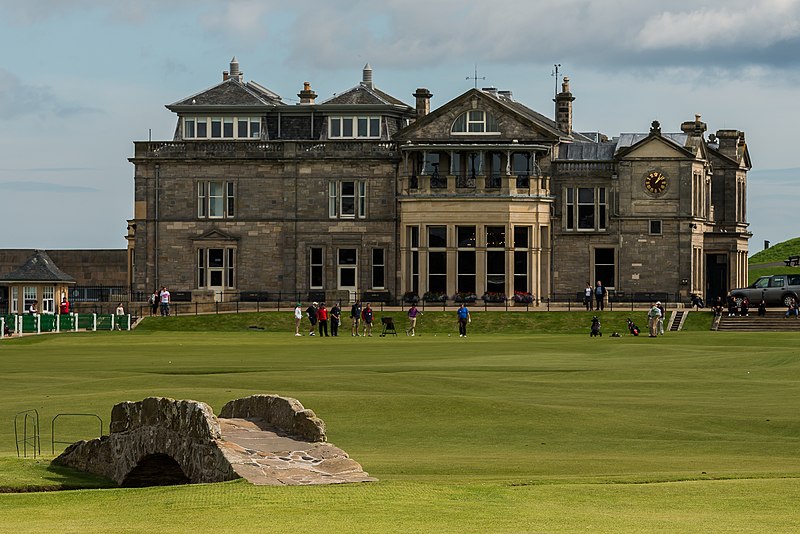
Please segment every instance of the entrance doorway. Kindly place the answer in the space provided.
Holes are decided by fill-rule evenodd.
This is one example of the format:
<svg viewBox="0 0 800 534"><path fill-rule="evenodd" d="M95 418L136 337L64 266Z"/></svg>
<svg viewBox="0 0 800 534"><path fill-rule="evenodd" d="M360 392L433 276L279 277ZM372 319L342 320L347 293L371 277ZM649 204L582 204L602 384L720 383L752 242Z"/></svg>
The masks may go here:
<svg viewBox="0 0 800 534"><path fill-rule="evenodd" d="M358 290L357 283L358 278L357 265L358 256L356 248L340 248L337 253L337 289L350 291L351 295L356 294Z"/></svg>
<svg viewBox="0 0 800 534"><path fill-rule="evenodd" d="M728 292L728 263L726 254L706 254L706 302L711 303L718 297L724 300Z"/></svg>

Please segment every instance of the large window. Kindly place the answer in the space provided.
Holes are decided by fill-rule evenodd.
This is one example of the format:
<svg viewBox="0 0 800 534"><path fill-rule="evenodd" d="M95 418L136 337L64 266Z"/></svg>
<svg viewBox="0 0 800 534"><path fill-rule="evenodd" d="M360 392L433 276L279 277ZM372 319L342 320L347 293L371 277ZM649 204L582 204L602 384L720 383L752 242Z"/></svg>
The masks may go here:
<svg viewBox="0 0 800 534"><path fill-rule="evenodd" d="M261 134L261 118L248 116L242 117L237 116L215 117L209 117L196 116L183 118L183 139L259 139Z"/></svg>
<svg viewBox="0 0 800 534"><path fill-rule="evenodd" d="M11 288L11 306L10 313L20 313L19 306L19 287L15 286Z"/></svg>
<svg viewBox="0 0 800 534"><path fill-rule="evenodd" d="M323 248L311 248L309 254L309 287L313 289L319 289L323 288Z"/></svg>
<svg viewBox="0 0 800 534"><path fill-rule="evenodd" d="M366 183L363 181L331 181L329 184L329 218L364 218L366 215Z"/></svg>
<svg viewBox="0 0 800 534"><path fill-rule="evenodd" d="M600 187L595 188L583 187L567 187L565 193L565 199L564 210L566 230L589 231L605 230L607 223L607 211L606 188Z"/></svg>
<svg viewBox="0 0 800 534"><path fill-rule="evenodd" d="M232 247L210 247L197 249L197 288L234 288L236 285L235 272L235 261L236 249Z"/></svg>
<svg viewBox="0 0 800 534"><path fill-rule="evenodd" d="M513 242L514 250L513 254L514 268L513 274L514 276L514 291L524 293L530 292L529 279L529 266L531 227L527 226L514 226L514 238Z"/></svg>
<svg viewBox="0 0 800 534"><path fill-rule="evenodd" d="M447 254L446 250L447 244L447 227L443 226L430 226L428 230L428 291L438 293L447 293Z"/></svg>
<svg viewBox="0 0 800 534"><path fill-rule="evenodd" d="M615 286L616 276L616 268L615 249L611 248L596 248L594 251L594 281L600 281L608 289L613 289Z"/></svg>
<svg viewBox="0 0 800 534"><path fill-rule="evenodd" d="M486 226L486 289L487 293L494 293L505 294L506 278L505 238L506 232L506 228L502 226Z"/></svg>
<svg viewBox="0 0 800 534"><path fill-rule="evenodd" d="M380 138L381 134L381 121L380 117L370 116L362 116L358 117L350 116L342 116L338 117L329 117L329 138L333 139L340 138Z"/></svg>
<svg viewBox="0 0 800 534"><path fill-rule="evenodd" d="M419 282L419 278L420 274L419 269L419 226L412 226L408 228L408 234L410 253L410 274L411 278L410 283L410 291L417 295L420 295Z"/></svg>
<svg viewBox="0 0 800 534"><path fill-rule="evenodd" d="M493 115L482 110L470 110L460 115L455 120L451 129L451 133L458 134L499 133L497 123Z"/></svg>
<svg viewBox="0 0 800 534"><path fill-rule="evenodd" d="M228 181L200 181L198 184L198 218L232 218L235 214L235 186L234 182Z"/></svg>
<svg viewBox="0 0 800 534"><path fill-rule="evenodd" d="M376 248L372 250L372 289L385 289L385 249Z"/></svg>
<svg viewBox="0 0 800 534"><path fill-rule="evenodd" d="M47 286L42 288L42 300L40 312L52 314L55 310L55 297L54 292L55 288L52 286Z"/></svg>
<svg viewBox="0 0 800 534"><path fill-rule="evenodd" d="M23 286L23 305L24 311L28 310L34 301L38 300L37 291L37 287L33 286ZM37 310L42 311L38 308L37 306Z"/></svg>
<svg viewBox="0 0 800 534"><path fill-rule="evenodd" d="M476 290L476 226L458 226L456 230L457 236L457 292L462 293L474 293Z"/></svg>

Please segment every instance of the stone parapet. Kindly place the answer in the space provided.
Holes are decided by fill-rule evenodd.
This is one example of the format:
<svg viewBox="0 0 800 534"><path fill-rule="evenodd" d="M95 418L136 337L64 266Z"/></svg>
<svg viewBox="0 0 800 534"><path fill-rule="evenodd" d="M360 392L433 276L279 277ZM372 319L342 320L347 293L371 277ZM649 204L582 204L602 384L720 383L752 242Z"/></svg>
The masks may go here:
<svg viewBox="0 0 800 534"><path fill-rule="evenodd" d="M296 399L271 395L255 395L229 402L221 409L220 418L260 419L267 425L275 428L291 436L314 442L323 442L327 440L325 423L311 410L307 409Z"/></svg>

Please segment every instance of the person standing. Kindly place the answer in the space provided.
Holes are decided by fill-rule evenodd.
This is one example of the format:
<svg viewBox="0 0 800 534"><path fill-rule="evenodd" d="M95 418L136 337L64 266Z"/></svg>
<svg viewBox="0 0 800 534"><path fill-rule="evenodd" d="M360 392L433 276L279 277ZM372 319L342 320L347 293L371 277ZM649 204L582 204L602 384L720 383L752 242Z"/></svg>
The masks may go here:
<svg viewBox="0 0 800 534"><path fill-rule="evenodd" d="M317 322L318 318L317 313L317 309L318 303L313 301L306 311L306 314L310 323L309 336L315 336L315 329Z"/></svg>
<svg viewBox="0 0 800 534"><path fill-rule="evenodd" d="M62 299L59 308L59 313L62 315L68 315L70 310L70 306L69 301L68 301L66 296L62 296Z"/></svg>
<svg viewBox="0 0 800 534"><path fill-rule="evenodd" d="M351 336L358 337L359 323L360 318L362 310L361 309L360 301L356 300L354 304L352 305L350 314L352 322L351 331Z"/></svg>
<svg viewBox="0 0 800 534"><path fill-rule="evenodd" d="M334 337L338 337L338 329L340 324L341 318L341 312L340 303L338 302L330 309L330 319L331 335Z"/></svg>
<svg viewBox="0 0 800 534"><path fill-rule="evenodd" d="M160 297L159 292L156 288L150 297L149 302L151 309L151 316L157 316L160 304Z"/></svg>
<svg viewBox="0 0 800 534"><path fill-rule="evenodd" d="M470 313L468 309L464 303L461 303L457 311L458 322L459 328L459 333L460 337L465 338L467 337L467 324L471 322L471 318Z"/></svg>
<svg viewBox="0 0 800 534"><path fill-rule="evenodd" d="M320 304L317 313L318 322L319 326L319 337L328 337L328 311L324 302Z"/></svg>
<svg viewBox="0 0 800 534"><path fill-rule="evenodd" d="M600 280L598 280L595 287L594 291L596 303L595 311L604 311L604 302L607 291Z"/></svg>
<svg viewBox="0 0 800 534"><path fill-rule="evenodd" d="M117 330L121 330L122 328L121 322L125 314L124 306L122 302L120 302L117 307L115 313L115 326Z"/></svg>
<svg viewBox="0 0 800 534"><path fill-rule="evenodd" d="M297 302L294 312L295 323L296 327L296 331L295 336L297 337L301 337L300 328L301 323L303 314L300 302Z"/></svg>
<svg viewBox="0 0 800 534"><path fill-rule="evenodd" d="M586 311L591 311L592 301L593 289L589 281L587 281L586 286L584 290L584 302Z"/></svg>
<svg viewBox="0 0 800 534"><path fill-rule="evenodd" d="M657 305L654 304L648 312L649 337L657 337L657 328L658 320L661 315L661 312Z"/></svg>
<svg viewBox="0 0 800 534"><path fill-rule="evenodd" d="M38 307L37 309L38 302L37 300L33 300L30 305L28 311L29 315L37 315L38 313Z"/></svg>
<svg viewBox="0 0 800 534"><path fill-rule="evenodd" d="M363 335L371 337L372 335L372 326L374 317L370 302L366 304L362 312L361 318L363 323Z"/></svg>
<svg viewBox="0 0 800 534"><path fill-rule="evenodd" d="M423 314L417 309L416 304L412 303L412 304L408 311L409 325L409 329L406 331L407 335L414 337L415 335L415 329L418 316Z"/></svg>
<svg viewBox="0 0 800 534"><path fill-rule="evenodd" d="M766 315L766 303L764 299L762 299L758 307L758 316L761 317L765 317Z"/></svg>
<svg viewBox="0 0 800 534"><path fill-rule="evenodd" d="M161 316L169 316L170 312L170 294L167 288L164 286L159 294L160 300Z"/></svg>
<svg viewBox="0 0 800 534"><path fill-rule="evenodd" d="M659 301L655 305L659 308L660 314L657 323L657 335L664 335L664 320L666 315L666 311L664 305Z"/></svg>

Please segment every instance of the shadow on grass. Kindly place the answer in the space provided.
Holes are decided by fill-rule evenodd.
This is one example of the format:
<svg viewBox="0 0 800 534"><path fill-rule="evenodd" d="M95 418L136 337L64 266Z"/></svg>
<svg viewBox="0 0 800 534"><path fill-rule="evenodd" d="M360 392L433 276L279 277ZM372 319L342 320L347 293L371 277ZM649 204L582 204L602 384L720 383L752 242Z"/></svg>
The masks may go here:
<svg viewBox="0 0 800 534"><path fill-rule="evenodd" d="M0 493L17 493L85 489L112 488L118 487L113 481L66 467L52 464L49 459L39 458L35 459L10 457L0 457Z"/></svg>

